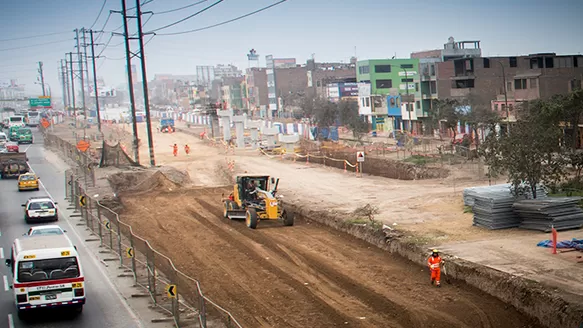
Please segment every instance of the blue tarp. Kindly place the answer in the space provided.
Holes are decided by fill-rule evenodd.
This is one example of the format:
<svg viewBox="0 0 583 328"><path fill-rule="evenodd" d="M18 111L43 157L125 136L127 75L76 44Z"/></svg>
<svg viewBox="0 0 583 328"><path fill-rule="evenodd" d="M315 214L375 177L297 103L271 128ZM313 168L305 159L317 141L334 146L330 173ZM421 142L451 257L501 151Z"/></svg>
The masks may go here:
<svg viewBox="0 0 583 328"><path fill-rule="evenodd" d="M566 240L558 242L557 243L557 248L574 248L579 250L583 250L583 239L578 239L574 238L571 240ZM537 246L551 248L552 246L552 241L550 240L543 240L537 244Z"/></svg>

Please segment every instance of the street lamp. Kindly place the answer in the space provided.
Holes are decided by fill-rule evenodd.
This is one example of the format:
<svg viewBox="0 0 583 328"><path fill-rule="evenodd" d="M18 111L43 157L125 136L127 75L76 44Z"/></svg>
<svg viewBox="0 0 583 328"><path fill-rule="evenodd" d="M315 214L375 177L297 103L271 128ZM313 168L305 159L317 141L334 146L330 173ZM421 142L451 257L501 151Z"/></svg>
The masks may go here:
<svg viewBox="0 0 583 328"><path fill-rule="evenodd" d="M501 61L497 61L500 65L502 70L503 84L503 88L505 105L507 118L507 134L510 135L510 126L509 109L507 95L507 86L505 74L505 70L504 66Z"/></svg>
<svg viewBox="0 0 583 328"><path fill-rule="evenodd" d="M46 85L46 86L48 90L48 96L50 97L52 95L51 88L49 84L45 82L44 85ZM38 82L34 82L34 84L42 85L40 86L43 87L44 87L42 83ZM43 90L43 95L44 95L46 90Z"/></svg>

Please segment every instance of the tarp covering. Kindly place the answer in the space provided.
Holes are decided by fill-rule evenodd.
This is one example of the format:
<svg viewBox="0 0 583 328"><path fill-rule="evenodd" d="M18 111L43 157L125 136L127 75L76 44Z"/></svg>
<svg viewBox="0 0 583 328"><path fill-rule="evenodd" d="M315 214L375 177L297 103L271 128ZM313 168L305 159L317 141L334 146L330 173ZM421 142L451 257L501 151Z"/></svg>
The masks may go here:
<svg viewBox="0 0 583 328"><path fill-rule="evenodd" d="M574 248L579 250L583 250L583 239L578 239L574 238L571 240L566 240L558 242L557 243L557 248ZM543 240L537 244L537 246L550 248L553 246L551 240Z"/></svg>
<svg viewBox="0 0 583 328"><path fill-rule="evenodd" d="M113 146L108 145L106 142L103 142L102 152L99 167L116 166L114 167L135 166L140 166L136 162L132 160L122 148L120 143Z"/></svg>

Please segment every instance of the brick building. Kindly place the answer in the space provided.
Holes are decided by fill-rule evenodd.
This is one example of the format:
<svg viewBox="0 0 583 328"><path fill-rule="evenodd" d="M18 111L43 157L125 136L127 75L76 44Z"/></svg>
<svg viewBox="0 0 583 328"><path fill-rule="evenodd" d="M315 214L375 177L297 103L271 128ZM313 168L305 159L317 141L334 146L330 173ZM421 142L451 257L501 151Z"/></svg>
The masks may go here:
<svg viewBox="0 0 583 328"><path fill-rule="evenodd" d="M258 109L262 109L265 110L269 103L268 94L266 69L253 67L246 70L246 77L245 75L247 92L246 102L246 106L249 110L254 111Z"/></svg>
<svg viewBox="0 0 583 328"><path fill-rule="evenodd" d="M489 57L465 58L437 63L437 86L439 97L445 98L471 99L476 104L489 106L503 117L509 112L510 120L514 119L513 111L519 103L540 98L545 99L557 94L565 94L576 88L580 88L583 77L583 55L557 55L553 52L514 57Z"/></svg>

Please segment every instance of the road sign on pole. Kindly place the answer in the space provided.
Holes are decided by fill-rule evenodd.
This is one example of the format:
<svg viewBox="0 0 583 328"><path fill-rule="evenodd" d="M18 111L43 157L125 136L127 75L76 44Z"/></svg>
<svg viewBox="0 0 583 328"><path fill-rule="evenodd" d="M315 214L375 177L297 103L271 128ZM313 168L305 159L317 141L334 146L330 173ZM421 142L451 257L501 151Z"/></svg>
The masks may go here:
<svg viewBox="0 0 583 328"><path fill-rule="evenodd" d="M358 151L357 154L357 162L361 163L365 161L365 156L363 151Z"/></svg>
<svg viewBox="0 0 583 328"><path fill-rule="evenodd" d="M105 224L104 224L106 228L106 229L111 230L111 226L110 221L105 221Z"/></svg>
<svg viewBox="0 0 583 328"><path fill-rule="evenodd" d="M40 98L29 98L29 106L32 107L51 107L51 99L50 97L46 98L42 98L38 97Z"/></svg>
<svg viewBox="0 0 583 328"><path fill-rule="evenodd" d="M130 247L126 249L126 254L128 258L133 258L134 256L134 251L133 247Z"/></svg>
<svg viewBox="0 0 583 328"><path fill-rule="evenodd" d="M86 197L82 195L80 196L79 197L79 202L80 206L84 207L86 204Z"/></svg>
<svg viewBox="0 0 583 328"><path fill-rule="evenodd" d="M166 286L166 289L168 298L176 298L177 292L177 290L176 285L172 284L170 284Z"/></svg>

